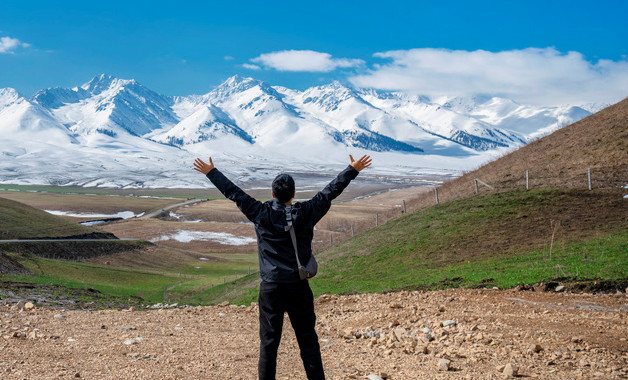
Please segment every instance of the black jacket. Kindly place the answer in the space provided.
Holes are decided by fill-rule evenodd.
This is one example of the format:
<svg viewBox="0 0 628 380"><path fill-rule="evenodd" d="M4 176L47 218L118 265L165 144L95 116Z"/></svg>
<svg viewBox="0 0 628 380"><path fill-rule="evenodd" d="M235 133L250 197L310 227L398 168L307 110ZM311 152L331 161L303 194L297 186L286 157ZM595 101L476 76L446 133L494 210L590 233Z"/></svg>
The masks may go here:
<svg viewBox="0 0 628 380"><path fill-rule="evenodd" d="M218 169L213 169L207 175L210 181L229 199L235 202L238 207L255 226L257 237L261 280L267 282L288 283L301 281L299 275L290 233L286 231L285 205L275 199L263 203L251 197L228 179ZM314 226L327 213L330 208L332 200L339 196L348 185L359 173L352 166L348 166L332 181L321 191L310 200L305 202L298 202L293 205L293 224L297 238L299 259L301 263L307 263L312 253L312 243Z"/></svg>

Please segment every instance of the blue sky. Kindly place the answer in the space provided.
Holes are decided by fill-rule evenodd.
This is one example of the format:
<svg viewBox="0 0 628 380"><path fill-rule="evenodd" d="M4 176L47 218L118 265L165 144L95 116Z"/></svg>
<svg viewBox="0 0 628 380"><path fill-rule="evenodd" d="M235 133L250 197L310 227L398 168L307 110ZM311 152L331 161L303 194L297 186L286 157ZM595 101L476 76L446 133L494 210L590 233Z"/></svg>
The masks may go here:
<svg viewBox="0 0 628 380"><path fill-rule="evenodd" d="M13 87L28 97L41 88L77 86L102 72L123 78L134 78L157 92L168 95L204 94L233 74L253 77L277 85L300 89L329 82L336 79L360 87L371 87L436 95L456 92L452 95L484 92L510 96L523 102L558 103L568 101L603 101L618 100L628 95L628 27L624 17L628 12L628 1L447 1L390 1L264 2L258 1L150 2L126 0L101 2L77 1L52 2L12 1L0 5L0 87Z"/></svg>

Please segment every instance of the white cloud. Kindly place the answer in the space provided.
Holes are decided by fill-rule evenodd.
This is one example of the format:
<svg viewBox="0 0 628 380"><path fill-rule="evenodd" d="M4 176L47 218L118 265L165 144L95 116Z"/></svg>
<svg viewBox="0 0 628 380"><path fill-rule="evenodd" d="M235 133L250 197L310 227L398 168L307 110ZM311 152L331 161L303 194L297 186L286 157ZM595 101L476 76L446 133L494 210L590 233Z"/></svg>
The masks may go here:
<svg viewBox="0 0 628 380"><path fill-rule="evenodd" d="M232 56L225 56L222 58L227 61L234 60L234 57Z"/></svg>
<svg viewBox="0 0 628 380"><path fill-rule="evenodd" d="M261 70L261 67L258 66L253 64L244 63L244 64L240 65L244 68L252 70Z"/></svg>
<svg viewBox="0 0 628 380"><path fill-rule="evenodd" d="M0 37L0 54L4 53L7 54L13 53L13 50L15 50L21 46L22 47L27 48L31 46L30 44L21 42L19 39L6 36L4 37Z"/></svg>
<svg viewBox="0 0 628 380"><path fill-rule="evenodd" d="M345 68L356 67L365 63L361 59L333 58L330 54L308 50L285 50L280 51L262 54L258 57L251 59L252 62L261 64L267 68L271 68L280 71L328 72L338 68Z"/></svg>
<svg viewBox="0 0 628 380"><path fill-rule="evenodd" d="M562 53L553 48L538 49L534 48L496 52L480 50L473 51L421 48L420 49L400 50L375 53L374 57L392 60L391 62L375 65L364 74L356 75L349 78L350 82L359 87L369 87L390 90L398 90L434 96L445 95L468 95L480 93L493 94L508 97L521 102L535 104L553 104L597 102L617 102L628 95L628 60L600 60L594 63L589 61L581 54L577 52Z"/></svg>

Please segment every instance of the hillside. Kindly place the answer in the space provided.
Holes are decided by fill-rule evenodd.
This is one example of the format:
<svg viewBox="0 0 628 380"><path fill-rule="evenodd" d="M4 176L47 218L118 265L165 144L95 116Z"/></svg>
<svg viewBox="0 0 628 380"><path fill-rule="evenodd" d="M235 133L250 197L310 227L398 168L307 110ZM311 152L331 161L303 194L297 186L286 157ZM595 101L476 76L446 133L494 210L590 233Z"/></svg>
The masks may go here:
<svg viewBox="0 0 628 380"><path fill-rule="evenodd" d="M525 172L529 171L531 188L572 188L587 189L587 169L592 168L592 188L616 189L628 185L628 98L527 145L505 156L444 184L439 189L440 200L445 200L473 194L474 178L479 178L493 186L499 191L519 189L526 189ZM480 191L489 191L486 187L480 186ZM429 198L428 203L433 199Z"/></svg>
<svg viewBox="0 0 628 380"><path fill-rule="evenodd" d="M98 233L103 234L95 229L67 221L62 218L18 202L0 197L0 240L19 239L57 238Z"/></svg>
<svg viewBox="0 0 628 380"><path fill-rule="evenodd" d="M623 198L628 178L628 98L618 103L448 183L439 190L439 195L459 199L416 212L388 223L337 246L321 255L324 271L317 285L321 290L367 291L392 289L418 285L433 285L448 278L458 278L460 284L476 284L486 281L505 286L545 280L553 270L555 277L599 277L625 280L628 268L628 200ZM481 190L482 196L464 197L473 194L473 178L481 178L494 186L497 191ZM525 169L532 171L532 190L525 191ZM586 169L592 168L594 192L587 189ZM434 202L432 195L423 201ZM551 248L556 256L549 258ZM612 262L603 263L612 257Z"/></svg>

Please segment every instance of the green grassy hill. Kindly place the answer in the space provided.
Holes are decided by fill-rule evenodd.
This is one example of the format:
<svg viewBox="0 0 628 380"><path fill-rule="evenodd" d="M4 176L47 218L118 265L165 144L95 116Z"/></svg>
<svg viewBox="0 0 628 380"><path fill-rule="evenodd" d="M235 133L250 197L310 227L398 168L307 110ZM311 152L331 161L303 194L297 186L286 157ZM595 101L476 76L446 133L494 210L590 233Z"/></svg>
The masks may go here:
<svg viewBox="0 0 628 380"><path fill-rule="evenodd" d="M359 235L319 254L319 275L310 282L315 294L389 291L407 288L432 289L451 287L476 287L496 286L503 288L561 278L573 280L590 280L599 279L626 282L628 270L628 200L607 192L538 190L528 192L522 191L467 198L446 203L390 221L384 225ZM218 302L225 300L248 302L255 300L259 278L253 277L212 289L193 299L198 302Z"/></svg>
<svg viewBox="0 0 628 380"><path fill-rule="evenodd" d="M49 237L53 238L80 235L93 233L98 231L92 228L67 221L65 219L15 201L10 200L0 197L0 240L17 239L25 239Z"/></svg>

